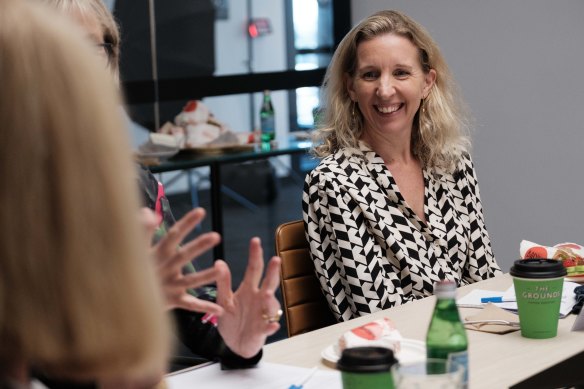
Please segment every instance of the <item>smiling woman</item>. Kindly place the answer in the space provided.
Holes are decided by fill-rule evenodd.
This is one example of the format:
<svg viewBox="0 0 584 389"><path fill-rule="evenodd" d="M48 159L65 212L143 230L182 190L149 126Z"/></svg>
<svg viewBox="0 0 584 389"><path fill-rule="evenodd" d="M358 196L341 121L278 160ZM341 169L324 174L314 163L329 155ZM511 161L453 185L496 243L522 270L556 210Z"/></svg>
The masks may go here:
<svg viewBox="0 0 584 389"><path fill-rule="evenodd" d="M460 285L488 278L500 272L493 255L483 217L477 180L472 161L468 153L469 141L464 134L466 119L451 75L437 45L421 26L404 14L394 11L381 11L362 21L347 34L338 47L328 68L323 87L325 99L324 116L317 134L319 142L314 151L323 160L306 178L303 200L304 219L314 265L330 307L339 320L345 320L431 295L434 282L448 278Z"/></svg>
<svg viewBox="0 0 584 389"><path fill-rule="evenodd" d="M396 142L405 142L405 150L410 141L410 136L414 118L422 102L427 96L436 79L436 72L433 68L424 73L418 58L418 49L407 39L397 35L385 34L363 42L358 46L357 55L358 60L356 70L353 75L347 77L347 88L350 98L357 106L364 118L363 140L372 145L382 142L386 139L397 147Z"/></svg>

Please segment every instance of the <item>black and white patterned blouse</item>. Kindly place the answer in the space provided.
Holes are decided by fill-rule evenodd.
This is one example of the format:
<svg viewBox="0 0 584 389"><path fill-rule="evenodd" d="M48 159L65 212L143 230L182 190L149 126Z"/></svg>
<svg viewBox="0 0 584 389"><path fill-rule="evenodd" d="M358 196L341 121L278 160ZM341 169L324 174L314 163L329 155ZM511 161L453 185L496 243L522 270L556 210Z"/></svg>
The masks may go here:
<svg viewBox="0 0 584 389"><path fill-rule="evenodd" d="M311 256L322 288L331 309L339 322L432 295L434 281L446 279L456 281L459 286L492 277L501 272L493 256L489 238L484 222L477 180L472 161L468 155L462 157L454 174L442 173L424 169L425 195L424 211L426 223L421 220L406 203L384 161L364 143L360 142L359 150L341 150L325 158L306 178L303 197L303 209L306 235L310 245Z"/></svg>

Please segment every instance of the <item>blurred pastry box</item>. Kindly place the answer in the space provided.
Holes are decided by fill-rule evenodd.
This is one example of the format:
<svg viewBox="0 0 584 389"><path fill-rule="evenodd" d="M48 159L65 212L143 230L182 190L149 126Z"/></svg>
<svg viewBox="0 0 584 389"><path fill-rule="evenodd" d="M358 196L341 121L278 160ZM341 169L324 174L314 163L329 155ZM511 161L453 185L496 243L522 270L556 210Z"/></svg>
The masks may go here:
<svg viewBox="0 0 584 389"><path fill-rule="evenodd" d="M235 133L225 124L215 118L208 108L200 100L192 100L187 103L183 109L175 118L173 123L167 122L160 128L159 133L173 136L177 144L180 149L219 148L225 148L243 145L247 145L249 140L249 133Z"/></svg>
<svg viewBox="0 0 584 389"><path fill-rule="evenodd" d="M206 105L198 100L191 100L185 105L180 113L174 118L174 122L167 122L155 133L151 133L147 142L140 146L136 154L139 160L145 164L155 164L176 154L182 150L205 153L217 153L253 148L253 140L248 133L236 133L230 130L228 126L215 118Z"/></svg>
<svg viewBox="0 0 584 389"><path fill-rule="evenodd" d="M338 344L339 354L346 348L365 346L378 346L392 349L397 354L400 350L400 345L402 337L392 320L388 318L381 318L345 332L339 339Z"/></svg>

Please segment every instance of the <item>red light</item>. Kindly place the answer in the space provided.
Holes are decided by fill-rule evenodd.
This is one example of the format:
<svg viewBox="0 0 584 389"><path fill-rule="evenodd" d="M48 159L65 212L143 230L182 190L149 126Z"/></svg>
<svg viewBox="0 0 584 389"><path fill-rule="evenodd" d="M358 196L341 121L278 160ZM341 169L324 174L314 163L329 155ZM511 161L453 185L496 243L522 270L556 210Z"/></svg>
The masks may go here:
<svg viewBox="0 0 584 389"><path fill-rule="evenodd" d="M255 38L259 35L257 27L254 23L250 23L248 27L248 31L249 35L253 38Z"/></svg>
<svg viewBox="0 0 584 389"><path fill-rule="evenodd" d="M249 21L248 28L248 32L251 38L255 38L269 34L272 32L270 20L267 18L255 18Z"/></svg>

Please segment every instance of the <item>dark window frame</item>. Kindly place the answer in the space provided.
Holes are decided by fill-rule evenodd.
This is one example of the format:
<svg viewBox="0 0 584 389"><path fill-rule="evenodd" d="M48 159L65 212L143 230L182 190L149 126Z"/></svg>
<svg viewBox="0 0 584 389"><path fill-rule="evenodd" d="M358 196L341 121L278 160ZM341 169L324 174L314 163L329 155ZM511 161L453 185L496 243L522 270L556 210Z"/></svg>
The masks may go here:
<svg viewBox="0 0 584 389"><path fill-rule="evenodd" d="M292 70L277 72L241 74L237 75L196 77L180 79L168 79L155 81L133 81L123 82L122 86L127 104L153 103L157 101L156 96L156 85L158 89L158 102L197 99L208 97L260 92L265 89L278 90L291 90L302 87L311 86L321 86L326 68L313 69L315 70L301 71ZM334 44L335 48L351 27L351 0L333 0L333 24Z"/></svg>

